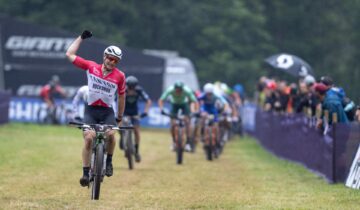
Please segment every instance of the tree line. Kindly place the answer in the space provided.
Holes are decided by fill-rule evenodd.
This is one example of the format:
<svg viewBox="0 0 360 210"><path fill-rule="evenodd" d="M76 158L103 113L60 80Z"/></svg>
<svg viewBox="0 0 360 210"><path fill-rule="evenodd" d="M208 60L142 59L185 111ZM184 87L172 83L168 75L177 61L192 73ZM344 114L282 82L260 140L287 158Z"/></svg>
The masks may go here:
<svg viewBox="0 0 360 210"><path fill-rule="evenodd" d="M194 1L188 0L174 1L168 0L146 1L124 0L119 1L107 0L98 1L86 0L64 0L60 1L52 0L22 0L12 1L0 0L0 12L15 17L40 24L59 27L66 30L80 33L84 29L90 29L99 38L131 47L141 49L162 49L178 51L181 56L188 57L194 62L201 82L221 80L230 84L241 83L250 91L254 90L258 78L262 75L268 75L275 72L263 63L264 58L276 53L285 52L297 55L307 61L313 68L317 78L324 75L328 75L334 78L335 83L344 88L349 96L360 103L360 96L357 92L360 88L360 65L359 59L360 31L360 1L352 0L345 1L337 0L306 0L298 1L276 0L202 0Z"/></svg>

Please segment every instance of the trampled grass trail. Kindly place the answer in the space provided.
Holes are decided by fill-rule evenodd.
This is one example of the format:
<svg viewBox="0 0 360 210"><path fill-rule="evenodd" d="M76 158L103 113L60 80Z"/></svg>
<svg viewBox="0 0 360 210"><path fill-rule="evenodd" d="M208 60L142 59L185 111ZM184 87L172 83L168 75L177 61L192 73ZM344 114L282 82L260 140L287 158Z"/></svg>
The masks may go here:
<svg viewBox="0 0 360 210"><path fill-rule="evenodd" d="M175 164L175 154L169 150L170 140L168 131L154 130L143 130L141 150L143 161L135 166L135 170L129 172L123 153L117 148L114 157L114 176L110 178L105 178L101 191L100 201L90 201L90 190L80 187L78 180L82 174L81 161L81 151L82 143L80 130L68 127L44 126L17 124L11 124L0 127L0 209L358 209L360 201L360 191L348 189L342 184L330 185L320 178L300 166L277 158L263 150L256 141L248 138L238 139L227 144L224 153L219 159L212 162L206 161L203 151L199 148L196 154L185 154L184 164L180 166Z"/></svg>

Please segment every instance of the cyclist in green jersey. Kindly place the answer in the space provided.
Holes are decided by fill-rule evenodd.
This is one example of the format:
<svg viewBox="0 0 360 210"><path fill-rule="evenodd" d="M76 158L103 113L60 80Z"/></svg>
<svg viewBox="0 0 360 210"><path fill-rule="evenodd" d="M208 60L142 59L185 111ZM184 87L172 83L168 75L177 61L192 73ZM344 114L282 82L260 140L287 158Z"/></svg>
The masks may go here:
<svg viewBox="0 0 360 210"><path fill-rule="evenodd" d="M181 81L177 81L175 84L167 88L158 101L158 104L162 114L166 112L163 111L164 100L169 99L171 106L171 116L176 116L179 110L181 110L183 115L185 115L185 120L186 132L187 142L185 146L186 151L191 151L190 140L190 113L193 112L193 113L198 112L198 108L199 106L196 98L192 90L188 87ZM176 120L173 117L171 120L171 132L174 142L175 131L174 129Z"/></svg>

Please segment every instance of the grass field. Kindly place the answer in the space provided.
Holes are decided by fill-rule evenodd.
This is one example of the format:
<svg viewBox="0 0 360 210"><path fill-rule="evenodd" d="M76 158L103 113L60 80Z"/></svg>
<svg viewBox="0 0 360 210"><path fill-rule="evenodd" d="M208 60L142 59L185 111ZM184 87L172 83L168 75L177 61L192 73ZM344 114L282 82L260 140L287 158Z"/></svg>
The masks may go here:
<svg viewBox="0 0 360 210"><path fill-rule="evenodd" d="M11 124L0 127L0 209L359 209L360 192L346 188L341 184L331 185L309 172L301 166L278 159L265 151L254 140L247 138L230 142L219 160L212 162L206 161L202 150L198 150L196 154L185 154L184 166L175 165L175 154L169 151L170 140L168 132L162 131L144 130L141 148L143 160L133 171L129 171L122 153L117 148L114 157L114 177L106 178L102 186L100 201L90 201L90 190L80 187L78 180L82 174L81 163L81 131L74 128L17 124Z"/></svg>

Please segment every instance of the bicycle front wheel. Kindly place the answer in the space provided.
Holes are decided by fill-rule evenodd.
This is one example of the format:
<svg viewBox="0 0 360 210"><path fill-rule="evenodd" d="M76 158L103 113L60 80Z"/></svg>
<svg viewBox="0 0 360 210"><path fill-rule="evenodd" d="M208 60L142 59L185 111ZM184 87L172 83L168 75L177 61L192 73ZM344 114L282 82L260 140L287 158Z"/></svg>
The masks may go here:
<svg viewBox="0 0 360 210"><path fill-rule="evenodd" d="M207 160L212 161L213 159L213 140L212 129L211 127L207 127L207 132L206 130L208 137L208 145L206 145L206 152Z"/></svg>
<svg viewBox="0 0 360 210"><path fill-rule="evenodd" d="M134 148L132 136L132 132L130 131L126 131L127 135L126 136L126 144L127 144L125 153L128 160L128 165L130 170L132 170L134 167Z"/></svg>
<svg viewBox="0 0 360 210"><path fill-rule="evenodd" d="M178 135L176 140L176 144L177 160L177 164L182 164L183 160L183 154L184 148L183 150L184 146L183 144L184 140L184 132L182 128L178 128Z"/></svg>
<svg viewBox="0 0 360 210"><path fill-rule="evenodd" d="M94 170L94 179L92 185L92 190L91 199L94 200L98 200L100 195L100 190L102 178L103 169L104 151L104 144L101 144L101 143L97 145L95 153Z"/></svg>

